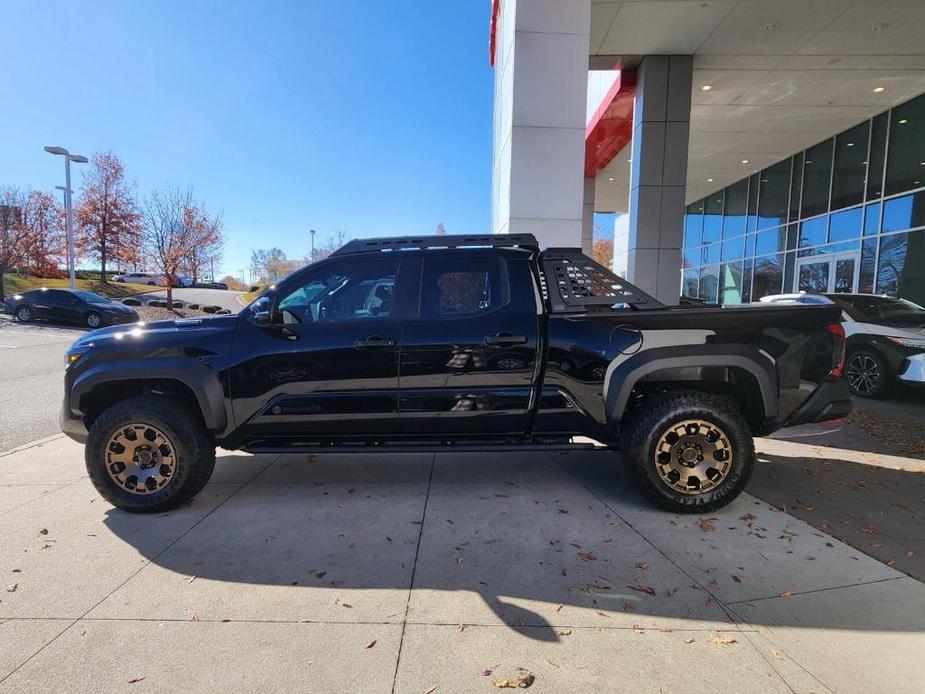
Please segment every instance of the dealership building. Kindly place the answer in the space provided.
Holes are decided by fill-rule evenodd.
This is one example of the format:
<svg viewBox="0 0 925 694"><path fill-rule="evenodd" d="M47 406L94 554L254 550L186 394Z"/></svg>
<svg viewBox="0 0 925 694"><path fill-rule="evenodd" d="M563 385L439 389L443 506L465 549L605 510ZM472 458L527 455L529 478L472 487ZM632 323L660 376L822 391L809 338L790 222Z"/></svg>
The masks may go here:
<svg viewBox="0 0 925 694"><path fill-rule="evenodd" d="M664 302L677 303L678 294L731 305L768 295L798 291L870 292L898 296L925 304L925 0L493 0L488 54L495 71L492 230L496 233L534 233L544 246L580 246L590 251L596 220L615 220L606 231L614 237L614 270Z"/></svg>

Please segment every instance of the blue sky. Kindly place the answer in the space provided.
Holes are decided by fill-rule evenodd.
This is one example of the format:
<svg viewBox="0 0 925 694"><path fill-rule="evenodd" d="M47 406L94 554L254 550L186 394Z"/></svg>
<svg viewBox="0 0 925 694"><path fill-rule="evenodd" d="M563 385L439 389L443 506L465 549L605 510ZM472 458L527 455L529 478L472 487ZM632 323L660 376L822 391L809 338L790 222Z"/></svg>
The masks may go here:
<svg viewBox="0 0 925 694"><path fill-rule="evenodd" d="M223 270L239 275L254 247L279 246L291 256L304 256L310 248L308 229L317 228L319 240L341 228L350 237L430 232L442 221L449 233L489 232L492 96L492 71L488 64L489 3L472 0L358 0L254 1L78 2L3 0L0 40L3 67L0 94L0 184L51 190L64 182L62 160L42 152L43 145L57 144L83 154L110 149L124 160L127 176L138 183L139 193L167 184L191 187L208 208L224 213L227 243Z"/></svg>

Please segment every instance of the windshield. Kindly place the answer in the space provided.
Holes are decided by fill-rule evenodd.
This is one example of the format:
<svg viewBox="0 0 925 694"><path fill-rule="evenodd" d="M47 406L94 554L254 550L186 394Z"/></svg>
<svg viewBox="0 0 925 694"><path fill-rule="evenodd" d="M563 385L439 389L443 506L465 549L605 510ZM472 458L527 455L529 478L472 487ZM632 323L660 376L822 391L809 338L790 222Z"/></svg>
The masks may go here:
<svg viewBox="0 0 925 694"><path fill-rule="evenodd" d="M73 294L83 301L89 303L101 304L104 303L110 303L110 300L93 292L83 291L78 291Z"/></svg>
<svg viewBox="0 0 925 694"><path fill-rule="evenodd" d="M826 296L843 309L853 319L862 322L896 324L925 324L925 308L918 305L908 300L881 296L864 296L831 294Z"/></svg>

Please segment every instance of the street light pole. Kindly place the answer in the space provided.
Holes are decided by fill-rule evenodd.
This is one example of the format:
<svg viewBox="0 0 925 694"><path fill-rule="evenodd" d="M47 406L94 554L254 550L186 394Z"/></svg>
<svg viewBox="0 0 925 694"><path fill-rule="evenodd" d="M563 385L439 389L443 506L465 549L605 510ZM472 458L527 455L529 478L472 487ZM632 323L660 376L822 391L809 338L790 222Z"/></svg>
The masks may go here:
<svg viewBox="0 0 925 694"><path fill-rule="evenodd" d="M45 146L44 150L54 155L65 156L65 183L64 192L66 216L66 232L68 263L69 285L71 289L76 289L76 262L73 232L72 194L71 186L70 165L72 161L76 163L87 163L88 159L81 155L70 154L65 148L54 146ZM105 281L105 277L100 279Z"/></svg>
<svg viewBox="0 0 925 694"><path fill-rule="evenodd" d="M311 262L314 263L315 261L315 238L316 230L312 229L310 230L311 238Z"/></svg>

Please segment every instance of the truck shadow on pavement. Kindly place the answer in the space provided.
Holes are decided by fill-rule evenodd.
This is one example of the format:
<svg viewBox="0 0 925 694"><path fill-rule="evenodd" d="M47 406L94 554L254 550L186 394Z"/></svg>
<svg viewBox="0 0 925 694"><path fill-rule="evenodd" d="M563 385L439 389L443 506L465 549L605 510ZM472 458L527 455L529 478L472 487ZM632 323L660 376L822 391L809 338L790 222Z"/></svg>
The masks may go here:
<svg viewBox="0 0 925 694"><path fill-rule="evenodd" d="M737 630L739 622L780 626L919 632L925 630L925 587L747 494L723 510L703 516L678 516L657 510L637 493L611 453L596 452L512 454L341 454L273 459L235 455L221 456L212 482L191 505L170 514L190 514L190 527L178 535L155 539L163 516L133 516L111 509L105 521L110 530L152 562L109 599L138 617L210 620L285 620L487 625L504 625L533 639L555 642L574 628ZM170 606L147 598L154 594L171 595Z"/></svg>

